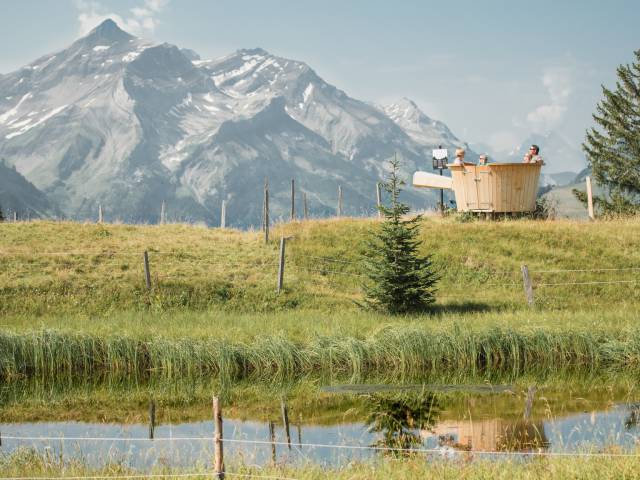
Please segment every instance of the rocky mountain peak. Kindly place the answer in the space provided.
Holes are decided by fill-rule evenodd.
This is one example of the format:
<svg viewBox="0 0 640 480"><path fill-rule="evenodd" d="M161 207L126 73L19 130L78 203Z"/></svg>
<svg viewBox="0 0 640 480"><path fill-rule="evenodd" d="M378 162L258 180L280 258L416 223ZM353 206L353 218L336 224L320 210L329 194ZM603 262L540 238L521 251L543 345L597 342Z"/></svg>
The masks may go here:
<svg viewBox="0 0 640 480"><path fill-rule="evenodd" d="M114 43L128 41L135 38L134 36L126 32L119 27L116 22L111 19L106 19L81 39L84 43L88 43L94 45L110 45Z"/></svg>

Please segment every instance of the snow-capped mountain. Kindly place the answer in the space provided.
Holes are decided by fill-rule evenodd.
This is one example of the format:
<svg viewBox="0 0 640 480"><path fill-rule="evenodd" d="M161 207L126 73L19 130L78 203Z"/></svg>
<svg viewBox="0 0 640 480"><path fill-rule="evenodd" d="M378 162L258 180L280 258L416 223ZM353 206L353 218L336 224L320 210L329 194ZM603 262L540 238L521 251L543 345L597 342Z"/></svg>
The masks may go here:
<svg viewBox="0 0 640 480"><path fill-rule="evenodd" d="M419 108L413 101L407 98L403 98L394 103L380 107L389 118L390 118L406 132L412 140L423 146L429 150L441 146L445 148L469 147L466 143L457 138L444 123L430 118L423 112Z"/></svg>
<svg viewBox="0 0 640 480"><path fill-rule="evenodd" d="M259 49L241 50L218 60L200 60L196 53L167 44L150 44L121 30L113 21L108 20L61 52L44 56L15 72L0 76L0 154L63 210L65 215L75 218L94 218L100 202L108 219L157 222L162 200L166 202L169 219L218 223L221 200L227 200L227 222L240 227L260 223L262 182L269 177L274 218L286 211L290 179L295 177L298 188L307 193L311 214L325 215L335 211L337 186L342 185L346 213L358 215L371 210L375 202L374 185L384 175L385 161L396 152L403 158L405 175L431 162L424 149L460 143L444 124L429 119L409 100L381 109L353 98L326 82L303 62L277 57ZM420 209L433 202L433 192L407 188L405 199Z"/></svg>

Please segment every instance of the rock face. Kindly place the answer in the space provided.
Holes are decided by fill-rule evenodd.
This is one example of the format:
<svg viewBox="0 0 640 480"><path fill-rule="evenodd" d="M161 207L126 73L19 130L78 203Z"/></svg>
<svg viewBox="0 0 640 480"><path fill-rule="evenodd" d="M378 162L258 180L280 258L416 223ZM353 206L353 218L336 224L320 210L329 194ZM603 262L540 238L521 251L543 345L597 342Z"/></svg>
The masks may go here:
<svg viewBox="0 0 640 480"><path fill-rule="evenodd" d="M14 218L14 212L18 220L41 218L59 217L61 213L55 206L51 204L44 193L39 190L12 167L8 166L4 161L0 160L0 209L6 221Z"/></svg>
<svg viewBox="0 0 640 480"><path fill-rule="evenodd" d="M167 44L151 45L121 30L109 19L63 51L43 57L17 71L0 77L0 154L68 216L77 219L93 218L100 202L108 219L129 222L158 222L161 202L166 201L168 220L219 222L220 203L227 200L227 225L242 227L260 224L262 184L269 177L273 219L288 213L290 180L295 177L299 195L305 191L312 216L332 215L336 209L338 184L342 186L345 214L358 215L374 212L376 182L384 176L386 159L397 153L403 159L405 177L430 164L430 149L440 145L452 147L462 144L443 123L429 119L409 99L381 108L352 98L320 78L310 67L301 62L277 57L259 49L241 50L219 60L200 60L196 53ZM421 209L434 204L434 192L407 187L404 200Z"/></svg>

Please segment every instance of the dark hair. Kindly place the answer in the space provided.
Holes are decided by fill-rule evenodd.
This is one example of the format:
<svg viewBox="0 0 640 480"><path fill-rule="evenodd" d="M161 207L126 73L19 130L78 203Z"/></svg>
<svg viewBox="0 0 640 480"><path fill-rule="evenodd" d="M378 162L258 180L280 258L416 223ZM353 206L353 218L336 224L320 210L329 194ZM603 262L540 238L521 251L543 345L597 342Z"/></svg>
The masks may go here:
<svg viewBox="0 0 640 480"><path fill-rule="evenodd" d="M540 149L538 145L533 144L532 143L531 148L534 148L536 150L536 154L538 154Z"/></svg>

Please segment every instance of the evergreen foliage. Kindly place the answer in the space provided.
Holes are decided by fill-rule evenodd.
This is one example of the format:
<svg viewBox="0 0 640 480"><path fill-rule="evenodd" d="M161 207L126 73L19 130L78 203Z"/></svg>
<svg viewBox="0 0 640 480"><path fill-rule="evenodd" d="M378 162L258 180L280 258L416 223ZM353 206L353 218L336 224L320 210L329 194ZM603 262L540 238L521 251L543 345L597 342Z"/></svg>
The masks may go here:
<svg viewBox="0 0 640 480"><path fill-rule="evenodd" d="M422 257L418 254L420 215L409 219L402 218L409 212L409 207L398 199L404 182L398 177L400 163L395 157L390 163L390 172L388 181L383 184L384 188L390 195L391 205L378 207L384 216L382 224L371 232L369 238L365 243L365 253L364 268L369 281L363 284L366 304L371 307L393 314L398 314L425 311L434 301L435 285L438 279L434 272L430 256Z"/></svg>
<svg viewBox="0 0 640 480"><path fill-rule="evenodd" d="M2 211L2 207L0 205L0 222L3 222L5 219Z"/></svg>
<svg viewBox="0 0 640 480"><path fill-rule="evenodd" d="M603 98L596 107L597 113L592 116L598 127L587 130L586 139L583 145L594 179L608 189L608 195L594 199L594 203L602 213L613 214L636 213L640 211L640 49L634 52L635 62L617 67L618 78L614 91L602 86ZM582 201L586 201L586 196L574 191L577 198Z"/></svg>

